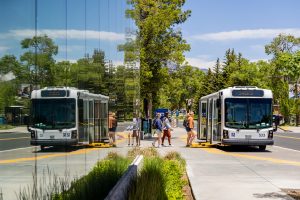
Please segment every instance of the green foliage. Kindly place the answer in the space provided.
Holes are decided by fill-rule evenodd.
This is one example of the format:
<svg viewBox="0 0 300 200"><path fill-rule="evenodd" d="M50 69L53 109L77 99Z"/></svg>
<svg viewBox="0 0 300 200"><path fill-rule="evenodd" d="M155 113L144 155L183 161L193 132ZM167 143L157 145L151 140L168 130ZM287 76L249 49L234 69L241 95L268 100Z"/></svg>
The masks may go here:
<svg viewBox="0 0 300 200"><path fill-rule="evenodd" d="M83 199L81 200L88 199L103 199L107 196L109 192L114 186L121 177L127 168L130 162L130 160L120 156L116 153L112 153L108 155L106 159L100 161L89 174L79 179L72 182L71 186L68 190L64 192L59 195L56 195L54 199L58 200L61 199L67 200L68 199Z"/></svg>
<svg viewBox="0 0 300 200"><path fill-rule="evenodd" d="M140 0L132 0L128 1L134 9L127 10L127 16L135 20L136 25L138 29L137 34L137 49L139 50L140 72L140 90L142 99L146 98L149 100L149 104L152 105L152 99L154 106L157 106L158 100L158 92L161 87L169 82L168 75L168 70L163 68L168 68L168 63L173 63L176 65L180 65L184 60L183 52L188 50L191 48L182 37L181 31L176 30L176 26L185 22L190 15L191 11L181 11L186 0L170 0L166 1L162 0L150 0L146 1Z"/></svg>
<svg viewBox="0 0 300 200"><path fill-rule="evenodd" d="M182 177L185 171L185 162L178 152L170 152L163 159L156 156L154 157L146 157L144 163L142 170L138 177L136 182L134 182L129 192L129 199L141 199L145 200L166 199L184 199L183 192L183 188L187 183Z"/></svg>
<svg viewBox="0 0 300 200"><path fill-rule="evenodd" d="M58 47L54 44L53 40L46 35L41 36L35 36L32 38L27 38L21 41L21 45L23 49L28 50L21 56L20 60L25 64L27 70L26 73L27 83L35 84L39 84L42 86L46 86L53 85L53 75L51 69L55 63L53 56L58 53Z"/></svg>

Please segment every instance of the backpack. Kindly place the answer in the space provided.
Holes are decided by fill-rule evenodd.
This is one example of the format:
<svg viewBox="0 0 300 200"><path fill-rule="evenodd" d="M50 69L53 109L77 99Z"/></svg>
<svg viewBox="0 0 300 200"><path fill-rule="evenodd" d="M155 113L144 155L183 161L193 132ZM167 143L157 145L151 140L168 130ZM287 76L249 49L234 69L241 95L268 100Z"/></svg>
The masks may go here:
<svg viewBox="0 0 300 200"><path fill-rule="evenodd" d="M157 129L157 125L156 120L158 119L154 118L156 119L153 119L152 124L152 129Z"/></svg>
<svg viewBox="0 0 300 200"><path fill-rule="evenodd" d="M184 127L187 128L189 127L189 123L187 119L184 119L183 124Z"/></svg>

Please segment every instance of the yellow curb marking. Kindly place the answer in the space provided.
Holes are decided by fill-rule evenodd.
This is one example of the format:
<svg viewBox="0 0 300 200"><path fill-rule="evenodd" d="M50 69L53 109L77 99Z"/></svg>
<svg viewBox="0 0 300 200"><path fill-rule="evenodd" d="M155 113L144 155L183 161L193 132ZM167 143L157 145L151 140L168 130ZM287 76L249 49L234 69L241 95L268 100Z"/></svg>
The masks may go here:
<svg viewBox="0 0 300 200"><path fill-rule="evenodd" d="M24 139L28 139L31 137L19 137L17 138L6 138L0 139L0 141L6 141L13 140Z"/></svg>
<svg viewBox="0 0 300 200"><path fill-rule="evenodd" d="M288 138L300 140L300 138L288 136L274 135L274 137Z"/></svg>

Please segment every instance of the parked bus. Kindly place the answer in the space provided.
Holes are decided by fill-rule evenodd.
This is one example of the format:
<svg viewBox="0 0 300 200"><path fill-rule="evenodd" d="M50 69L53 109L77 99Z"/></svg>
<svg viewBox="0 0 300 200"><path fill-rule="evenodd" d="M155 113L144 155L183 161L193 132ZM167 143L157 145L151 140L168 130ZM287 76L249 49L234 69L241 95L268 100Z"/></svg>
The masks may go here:
<svg viewBox="0 0 300 200"><path fill-rule="evenodd" d="M215 93L202 97L199 102L198 130L197 135L198 139L203 140L212 144L231 145L238 145L259 146L259 150L265 150L267 145L274 145L273 137L272 116L272 100L273 96L271 90L257 88L252 86L237 86L221 90Z"/></svg>
<svg viewBox="0 0 300 200"><path fill-rule="evenodd" d="M31 135L31 145L41 145L42 150L45 146L78 145L76 144L85 145L93 143L102 142L108 139L108 104L109 98L103 95L90 93L86 90L80 90L76 88L66 87L44 87L46 88L32 91L31 96L31 118L29 128Z"/></svg>

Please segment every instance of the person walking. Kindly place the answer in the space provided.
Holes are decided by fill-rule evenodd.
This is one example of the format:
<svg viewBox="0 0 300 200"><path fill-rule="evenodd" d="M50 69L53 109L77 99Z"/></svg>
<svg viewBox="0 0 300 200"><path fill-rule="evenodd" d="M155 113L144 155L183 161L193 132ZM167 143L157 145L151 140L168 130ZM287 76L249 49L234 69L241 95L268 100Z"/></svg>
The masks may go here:
<svg viewBox="0 0 300 200"><path fill-rule="evenodd" d="M133 141L132 142L131 146L135 145L134 144L134 137L136 141L136 146L139 146L140 145L139 136L139 131L140 133L139 126L140 122L139 118L135 117L134 116L132 123L132 134L129 133L128 136L129 140L128 141L128 146L130 146L130 140ZM131 140L130 138L131 135L132 137L132 139Z"/></svg>
<svg viewBox="0 0 300 200"><path fill-rule="evenodd" d="M109 113L109 141L110 145L115 146L116 146L115 139L115 134L117 127L117 120L115 114L116 113Z"/></svg>
<svg viewBox="0 0 300 200"><path fill-rule="evenodd" d="M158 142L158 146L156 147L160 148L161 144L161 136L163 128L162 125L163 127L162 123L161 118L160 120L161 114L159 113L157 113L153 123L153 127L155 130L154 135L157 137L154 137L154 141L152 142L152 146L155 147L156 140Z"/></svg>
<svg viewBox="0 0 300 200"><path fill-rule="evenodd" d="M171 126L170 121L168 117L168 115L169 117L168 112L166 112L163 119L163 133L162 142L162 146L164 146L164 140L166 136L168 139L169 146L172 146L171 141Z"/></svg>
<svg viewBox="0 0 300 200"><path fill-rule="evenodd" d="M194 129L194 112L190 112L188 119L188 131L189 131L188 133L187 146L191 146L194 139L196 135Z"/></svg>
<svg viewBox="0 0 300 200"><path fill-rule="evenodd" d="M187 135L187 139L186 146L189 147L190 133L191 129L190 129L188 120L190 116L189 113L187 113L184 119L183 124L184 127L186 131Z"/></svg>

